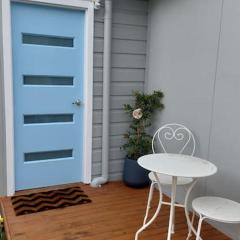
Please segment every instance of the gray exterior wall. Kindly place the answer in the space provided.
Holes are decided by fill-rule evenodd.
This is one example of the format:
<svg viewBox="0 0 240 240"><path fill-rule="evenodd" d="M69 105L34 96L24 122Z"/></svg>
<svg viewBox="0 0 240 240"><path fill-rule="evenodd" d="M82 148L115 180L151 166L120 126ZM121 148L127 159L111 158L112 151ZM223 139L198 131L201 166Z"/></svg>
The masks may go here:
<svg viewBox="0 0 240 240"><path fill-rule="evenodd" d="M148 71L146 83L147 91L161 88L164 92L166 109L156 118L155 127L168 122L177 122L182 123L192 129L198 140L196 155L210 160L218 166L219 170L218 174L199 184L194 195L214 195L227 197L240 202L239 184L240 180L239 170L240 164L239 158L240 154L240 136L239 132L240 112L239 108L240 96L240 69L239 65L240 59L240 32L239 28L240 20L240 0L181 0L150 0L149 23L149 32ZM224 231L234 239L240 239L239 226L234 226L218 224L219 228ZM180 198L184 197L180 194Z"/></svg>
<svg viewBox="0 0 240 240"><path fill-rule="evenodd" d="M146 60L146 50L148 11L148 1L132 0L113 0L113 15L112 58L112 70L111 93L110 136L110 147L109 151L110 159L110 180L119 180L122 176L123 160L126 154L119 148L123 143L123 135L126 131L129 125L129 119L123 111L123 104L132 101L132 92L136 90L142 91L144 87ZM103 54L103 22L104 10L103 8L95 12L94 60L94 101L93 124L93 177L97 176L101 174L101 146L102 124L102 98Z"/></svg>

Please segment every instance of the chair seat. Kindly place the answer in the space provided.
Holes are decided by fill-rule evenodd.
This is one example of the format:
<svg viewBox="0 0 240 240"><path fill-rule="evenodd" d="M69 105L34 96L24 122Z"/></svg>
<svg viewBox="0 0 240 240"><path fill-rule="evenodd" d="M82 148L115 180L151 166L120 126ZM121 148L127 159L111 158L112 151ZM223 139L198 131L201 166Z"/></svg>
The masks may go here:
<svg viewBox="0 0 240 240"><path fill-rule="evenodd" d="M240 223L240 203L238 203L228 199L217 197L202 197L195 199L192 204L193 208L197 213L202 215L209 219L221 222L230 223Z"/></svg>
<svg viewBox="0 0 240 240"><path fill-rule="evenodd" d="M167 175L161 174L157 174L160 180L160 183L164 185L171 185L172 183L172 177ZM185 185L190 184L193 180L192 178L178 177L177 180L177 185ZM156 181L155 177L152 171L151 173L150 171L149 176L150 180L152 181Z"/></svg>

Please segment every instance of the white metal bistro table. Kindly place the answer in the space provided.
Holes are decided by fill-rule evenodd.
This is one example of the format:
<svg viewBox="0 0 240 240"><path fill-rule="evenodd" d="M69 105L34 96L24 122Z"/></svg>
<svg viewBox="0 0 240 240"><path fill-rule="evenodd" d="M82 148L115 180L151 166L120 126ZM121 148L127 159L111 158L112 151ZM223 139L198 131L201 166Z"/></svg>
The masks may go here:
<svg viewBox="0 0 240 240"><path fill-rule="evenodd" d="M196 236L196 230L193 226L190 219L189 214L188 207L188 202L189 196L198 179L201 178L213 175L217 172L217 167L209 161L199 158L191 156L179 154L160 153L158 154L151 154L143 156L138 159L138 164L144 168L154 173L159 190L159 194L160 194L158 206L152 218L148 222L144 222L143 226L137 231L135 236L135 240L137 240L140 233L145 229L155 220L159 213L161 208L163 196L161 188L160 180L157 174L164 174L172 177L172 187L171 198L170 213L167 240L170 240L172 232L171 231L173 223L174 211L174 204L176 200L176 194L177 178L180 177L193 178L193 181L189 185L186 194L184 203L185 213L188 225Z"/></svg>

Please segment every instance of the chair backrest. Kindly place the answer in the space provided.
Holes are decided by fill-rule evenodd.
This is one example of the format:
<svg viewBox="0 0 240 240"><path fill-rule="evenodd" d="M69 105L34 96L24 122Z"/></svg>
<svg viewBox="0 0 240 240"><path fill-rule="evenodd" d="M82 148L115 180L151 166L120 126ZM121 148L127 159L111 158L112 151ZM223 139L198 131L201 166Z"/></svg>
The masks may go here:
<svg viewBox="0 0 240 240"><path fill-rule="evenodd" d="M155 133L152 139L152 149L153 153L157 153L157 145L162 149L159 149L165 153L170 153L167 148L168 144L173 143L171 144L175 145L177 151L171 152L172 153L186 154L189 155L193 156L195 152L195 145L196 145L194 136L190 130L183 125L175 123L171 123L163 126L158 129Z"/></svg>

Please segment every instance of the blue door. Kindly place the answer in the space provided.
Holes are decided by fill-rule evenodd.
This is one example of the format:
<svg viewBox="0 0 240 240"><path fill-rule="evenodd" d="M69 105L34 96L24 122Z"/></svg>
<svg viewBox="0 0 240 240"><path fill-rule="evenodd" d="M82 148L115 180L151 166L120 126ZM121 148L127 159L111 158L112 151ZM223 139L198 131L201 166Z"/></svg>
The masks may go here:
<svg viewBox="0 0 240 240"><path fill-rule="evenodd" d="M83 113L83 108L82 104L83 96L84 61L84 25L85 15L84 11L19 3L12 3L12 21L14 102L15 162L16 190L77 182L82 181Z"/></svg>

